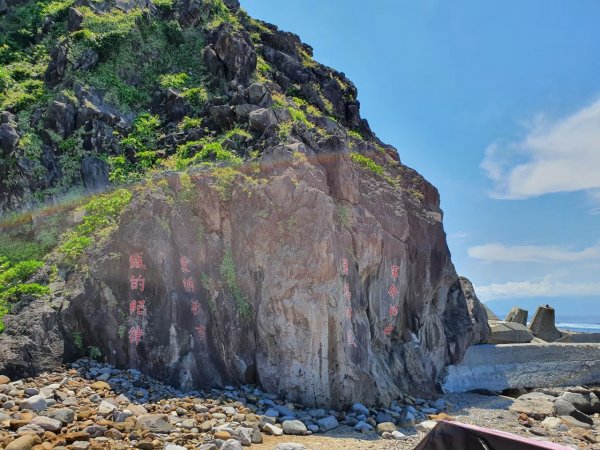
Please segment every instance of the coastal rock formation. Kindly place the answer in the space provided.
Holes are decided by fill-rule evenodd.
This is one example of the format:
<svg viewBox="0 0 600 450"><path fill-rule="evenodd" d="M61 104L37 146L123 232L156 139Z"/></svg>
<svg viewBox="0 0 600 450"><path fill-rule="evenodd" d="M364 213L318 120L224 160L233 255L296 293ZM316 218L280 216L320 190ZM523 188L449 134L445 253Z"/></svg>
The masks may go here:
<svg viewBox="0 0 600 450"><path fill-rule="evenodd" d="M171 173L162 186L140 186L109 240L86 257L87 275L75 271L65 276L66 287L55 302L50 329L31 337L28 345L23 343L18 324L33 320L26 315L6 316L7 332L0 337L0 373L34 373L37 368L23 356L35 348L46 348L45 333L62 334L66 360L79 354L74 336L82 336L84 347L97 347L106 360L121 367L133 367L183 388L258 382L266 389L310 405L343 405L356 400L366 403L388 402L403 392L431 392L443 366L460 360L466 348L487 336L483 310L466 281L456 276L445 243L436 190L424 183L427 203L416 205L384 183L354 167L345 155L320 157L304 145L275 149L258 173L237 175L225 196L219 194L219 180L210 172L199 170L186 177ZM295 161L284 154L299 151L304 156ZM53 351L58 365L62 355Z"/></svg>
<svg viewBox="0 0 600 450"><path fill-rule="evenodd" d="M378 140L361 114L355 85L343 74L312 60L312 49L295 35L249 17L235 0L101 1L33 7L30 21L11 6L0 20L0 46L9 61L1 73L2 104L0 169L9 176L0 181L0 212L40 205L43 213L27 213L7 226L11 248L34 242L44 267L30 276L34 290L15 294L0 304L5 330L0 336L0 372L15 377L31 375L87 354L122 368L133 367L182 389L252 383L305 405L328 406L387 403L404 392L432 394L444 366L460 361L468 347L485 339L489 332L485 313L468 280L457 276L446 242L437 190L415 171L402 164L396 149ZM73 198L73 193L103 191L110 185L111 191L91 198ZM16 250L9 266L28 259Z"/></svg>

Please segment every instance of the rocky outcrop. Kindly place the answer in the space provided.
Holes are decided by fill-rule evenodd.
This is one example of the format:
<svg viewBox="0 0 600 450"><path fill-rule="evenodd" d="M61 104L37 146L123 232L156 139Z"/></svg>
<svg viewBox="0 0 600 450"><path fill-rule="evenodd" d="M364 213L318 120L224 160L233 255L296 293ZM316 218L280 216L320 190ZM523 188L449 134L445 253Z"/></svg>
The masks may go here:
<svg viewBox="0 0 600 450"><path fill-rule="evenodd" d="M246 32L234 31L232 27L226 24L224 24L211 33L208 38L210 43L205 50L204 56L207 66L216 77L228 81L235 80L242 83L246 82L256 67L257 61L257 57L250 37Z"/></svg>
<svg viewBox="0 0 600 450"><path fill-rule="evenodd" d="M346 150L339 154L317 153L302 144L267 151L259 170L191 171L191 177L174 173L135 189L135 196L111 237L86 258L87 274L69 273L60 306L50 315L61 331L67 361L81 354L80 348L98 347L107 361L120 367L133 367L185 389L233 383L260 383L265 389L309 405L345 405L353 402L386 403L405 392L432 393L438 375L447 363L459 362L468 346L488 336L485 315L467 280L457 278L445 243L437 190L422 180L423 202L415 202L411 195L352 163ZM29 367L24 355L7 358L1 353L0 372L14 375ZM35 320L21 314L9 320L17 328ZM42 340L48 331L32 329L27 332ZM46 356L58 364L64 356L53 351ZM7 346L7 336L0 336L0 348Z"/></svg>
<svg viewBox="0 0 600 450"><path fill-rule="evenodd" d="M82 219L80 209L72 215L83 230L103 228L91 236L65 235L72 247L47 257L62 287L50 307L41 300L19 306L6 320L9 331L0 336L0 371L16 376L47 369L92 351L120 368L133 367L184 389L250 382L306 405L340 406L355 402L387 404L404 392L431 394L444 366L460 361L469 345L485 340L489 332L485 313L468 280L457 277L446 243L437 190L413 170L401 164L398 152L375 137L360 113L356 87L345 75L312 60L312 48L294 35L246 16L236 0L183 0L157 6L146 0L76 1L26 38L15 57L47 59L43 99L28 106L11 104L9 111L26 108L25 114L2 113L0 169L11 175L0 186L0 211L14 210L42 199L55 204L72 187L96 193L109 187L109 179L125 182L147 178L151 169L195 167L188 172L166 172L138 185L127 185L134 197L117 224L106 225L101 217ZM19 148L19 140L26 137L30 148ZM45 54L30 54L33 48L50 50ZM31 85L43 82L37 73ZM95 209L113 207L109 201Z"/></svg>

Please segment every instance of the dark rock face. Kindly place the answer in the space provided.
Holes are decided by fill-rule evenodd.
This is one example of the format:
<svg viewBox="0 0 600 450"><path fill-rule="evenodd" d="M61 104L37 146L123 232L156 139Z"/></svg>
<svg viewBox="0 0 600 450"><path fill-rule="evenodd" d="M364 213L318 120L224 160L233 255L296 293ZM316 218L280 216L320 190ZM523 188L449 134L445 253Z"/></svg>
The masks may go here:
<svg viewBox="0 0 600 450"><path fill-rule="evenodd" d="M8 154L12 153L15 149L18 143L20 138L16 130L11 124L7 123L2 123L0 126L0 148L3 150L4 154Z"/></svg>
<svg viewBox="0 0 600 450"><path fill-rule="evenodd" d="M26 300L21 302L13 312L13 315L8 315L3 318L7 329L1 334L0 355L0 366L2 373L10 377L16 377L33 376L41 372L53 369L62 363L64 352L64 339L59 326L59 317L57 311L42 301L38 300L32 301Z"/></svg>
<svg viewBox="0 0 600 450"><path fill-rule="evenodd" d="M239 175L224 193L220 179L209 172L192 172L190 187L176 173L167 177L168 189L140 188L122 218L118 228L104 245L88 257L89 275L67 276L64 301L51 316L52 327L28 330L42 341L49 330L61 329L67 361L80 355L72 336L80 332L86 346L98 346L108 362L124 367L134 367L182 388L258 382L265 388L309 405L340 406L358 401L369 404L387 403L403 392L428 394L435 390L436 377L446 364L460 360L467 346L486 337L488 330L484 312L467 280L457 278L445 242L437 191L424 181L424 204L417 204L385 182L363 172L351 163L347 154L316 154L303 144L278 148L264 158L259 174ZM0 360L0 372L23 361L23 357ZM35 321L29 315L11 317L11 326L26 327L22 320ZM7 346L7 336L0 336L0 348ZM304 157L291 158L291 151L302 153ZM55 352L49 352L47 358L61 359Z"/></svg>
<svg viewBox="0 0 600 450"><path fill-rule="evenodd" d="M103 192L109 185L109 168L105 161L97 157L87 157L82 160L82 176L85 188L91 192Z"/></svg>
<svg viewBox="0 0 600 450"><path fill-rule="evenodd" d="M46 81L51 85L57 84L63 77L66 69L67 61L67 47L60 44L51 54L51 61L49 65L45 74Z"/></svg>
<svg viewBox="0 0 600 450"><path fill-rule="evenodd" d="M211 43L205 50L205 59L210 70L217 76L224 78L229 81L235 80L242 83L248 80L255 69L257 62L257 57L251 40L249 36L245 31L237 32L233 30L231 26L227 24L223 24L216 30L210 34L209 39Z"/></svg>
<svg viewBox="0 0 600 450"><path fill-rule="evenodd" d="M490 333L490 329L487 323L487 316L485 310L476 295L472 284L466 277L460 277L450 288L446 306L443 317L445 332L448 337L448 352L459 360L471 343L478 343L484 341Z"/></svg>

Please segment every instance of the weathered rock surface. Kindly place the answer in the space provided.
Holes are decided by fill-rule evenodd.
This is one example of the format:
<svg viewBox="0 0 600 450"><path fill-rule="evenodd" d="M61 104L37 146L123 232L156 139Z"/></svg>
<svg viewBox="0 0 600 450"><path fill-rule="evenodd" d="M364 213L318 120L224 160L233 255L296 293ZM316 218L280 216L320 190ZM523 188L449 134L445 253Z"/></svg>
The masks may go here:
<svg viewBox="0 0 600 450"><path fill-rule="evenodd" d="M525 414L536 419L541 420L547 417L553 416L556 412L554 405L555 397L541 393L535 392L519 397L510 408L510 410Z"/></svg>
<svg viewBox="0 0 600 450"><path fill-rule="evenodd" d="M457 277L445 240L438 191L413 170L401 164L396 150L378 140L360 115L356 87L343 74L312 61L312 49L296 36L238 13L238 2L180 0L167 9L146 0L79 1L40 27L21 50L53 48L48 54L34 56L49 61L44 78L50 97L24 114L0 113L1 169L15 174L8 189L0 188L0 211L13 210L41 197L55 203L68 188L79 187L93 193L107 188L110 168L117 179L143 178L156 159L170 167L199 166L187 173L166 173L130 187L134 198L117 223L95 236L80 260L72 261L57 248L39 277L49 279L52 264L59 290L47 298L22 300L4 320L7 331L0 336L0 372L13 376L33 375L90 353L120 368L136 368L183 389L258 383L267 390L313 406L388 403L403 393L432 393L445 365L460 361L467 347L488 337L486 315L467 280ZM138 74L118 57L120 67L106 67L118 48L147 35L149 25L165 31L165 38L146 43L138 61L130 54L133 68L160 63L161 49L168 48L199 59L186 68L186 61L178 61L178 74L157 65L155 74ZM101 21L118 9L119 16L143 7L128 33L120 32L92 49L75 43L96 35L86 28L92 13ZM23 137L40 142L39 168L19 154L18 144ZM119 95L85 72L94 70L114 75ZM309 426L318 428L333 426L337 419L324 413ZM164 75L182 77L184 88L169 85ZM102 404L101 416L112 417L111 405ZM196 40L192 50L181 48L192 35ZM135 116L134 111L147 111L156 117ZM128 422L125 411L116 412L119 419ZM106 383L109 373L96 382ZM101 393L107 386L93 386Z"/></svg>
<svg viewBox="0 0 600 450"><path fill-rule="evenodd" d="M528 311L518 307L513 307L506 317L505 322L514 322L522 325L527 327Z"/></svg>
<svg viewBox="0 0 600 450"><path fill-rule="evenodd" d="M473 346L468 349L461 364L448 366L446 371L447 375L443 382L443 389L447 392L464 392L480 389L500 392L507 389L516 389L540 387L573 386L591 384L600 384L600 344L560 344L526 344L480 345Z"/></svg>
<svg viewBox="0 0 600 450"><path fill-rule="evenodd" d="M527 329L527 327L519 323L513 322L492 322L491 327L490 326L491 332L485 342L491 344L501 344L524 343L530 343L534 338L533 334Z"/></svg>
<svg viewBox="0 0 600 450"><path fill-rule="evenodd" d="M562 337L560 332L555 325L555 310L547 305L538 307L529 327L534 336L539 338L547 342L552 342L556 341Z"/></svg>
<svg viewBox="0 0 600 450"><path fill-rule="evenodd" d="M209 172L196 171L185 193L179 174L167 176L168 188L141 187L108 242L89 258L89 274L86 278L74 273L66 278L66 295L55 309L39 306L40 316L33 312L6 317L9 330L22 330L18 338L10 333L0 336L0 348L12 350L0 353L0 372L17 375L59 362L79 355L72 336L81 332L85 346L97 347L108 361L122 367L133 367L183 388L259 381L268 391L289 393L291 399L310 405L343 405L358 401L365 403L387 402L404 392L432 392L437 376L446 364L459 361L468 346L486 337L488 331L483 308L454 271L445 242L437 191L423 180L424 203L416 203L401 192L352 165L346 153L322 156L299 144L303 158L293 159L289 149L281 148L252 176L240 173L224 193L221 181ZM28 362L15 346L26 336L37 343L41 358ZM48 339L48 334L64 338L65 354L58 352L64 341ZM131 309L131 302L143 299L145 304Z"/></svg>

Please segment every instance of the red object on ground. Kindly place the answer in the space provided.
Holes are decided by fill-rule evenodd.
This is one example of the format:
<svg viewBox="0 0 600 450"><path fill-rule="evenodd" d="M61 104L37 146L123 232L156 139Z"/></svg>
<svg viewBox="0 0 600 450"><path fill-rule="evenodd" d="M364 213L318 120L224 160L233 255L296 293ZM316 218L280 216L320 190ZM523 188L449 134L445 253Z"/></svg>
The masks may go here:
<svg viewBox="0 0 600 450"><path fill-rule="evenodd" d="M413 450L529 450L572 450L571 448L550 442L530 439L502 431L490 429L462 423L445 421L441 421Z"/></svg>

